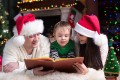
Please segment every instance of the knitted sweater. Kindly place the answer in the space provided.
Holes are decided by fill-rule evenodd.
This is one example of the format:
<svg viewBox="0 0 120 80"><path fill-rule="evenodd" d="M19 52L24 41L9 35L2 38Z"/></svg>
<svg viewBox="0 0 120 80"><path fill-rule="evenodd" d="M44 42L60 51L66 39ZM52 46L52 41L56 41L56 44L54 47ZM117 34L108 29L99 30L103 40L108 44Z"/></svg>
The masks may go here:
<svg viewBox="0 0 120 80"><path fill-rule="evenodd" d="M71 58L75 57L74 48L74 42L72 40L68 40L70 41L63 47L60 46L57 42L58 41L54 41L51 45L50 57L54 59L61 58Z"/></svg>
<svg viewBox="0 0 120 80"><path fill-rule="evenodd" d="M13 37L9 40L8 41L5 46L3 53L3 59L2 62L3 60L2 65L3 66L10 62L18 62L19 64L19 68L13 71L14 73L14 71L17 72L23 72L26 68L25 64L24 59L31 58L47 57L49 57L50 47L49 39L41 35L40 36L40 40L39 45L36 49L35 47L34 49L31 56L27 54L26 50L25 49L23 46L17 47L13 44Z"/></svg>

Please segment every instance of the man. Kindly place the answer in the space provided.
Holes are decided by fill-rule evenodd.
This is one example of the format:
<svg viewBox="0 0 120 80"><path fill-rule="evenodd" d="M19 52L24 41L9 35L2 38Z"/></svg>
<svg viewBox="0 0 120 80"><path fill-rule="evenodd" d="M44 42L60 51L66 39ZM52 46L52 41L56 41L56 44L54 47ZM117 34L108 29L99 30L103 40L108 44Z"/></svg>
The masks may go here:
<svg viewBox="0 0 120 80"><path fill-rule="evenodd" d="M13 31L14 31L14 36L9 40L8 41L5 46L3 53L3 62L2 67L3 65L3 71L7 73L8 72L22 72L31 73L31 72L35 74L36 75L43 75L48 73L52 71L47 71L45 72L41 71L42 69L40 71L40 68L36 68L32 70L26 70L26 68L25 64L24 59L32 58L49 57L50 48L50 44L48 38L47 38L44 36L40 34L42 33L44 29L43 22L42 20L35 19L35 16L32 14L27 14L23 16L19 15L18 15L13 19L16 21L16 25Z"/></svg>

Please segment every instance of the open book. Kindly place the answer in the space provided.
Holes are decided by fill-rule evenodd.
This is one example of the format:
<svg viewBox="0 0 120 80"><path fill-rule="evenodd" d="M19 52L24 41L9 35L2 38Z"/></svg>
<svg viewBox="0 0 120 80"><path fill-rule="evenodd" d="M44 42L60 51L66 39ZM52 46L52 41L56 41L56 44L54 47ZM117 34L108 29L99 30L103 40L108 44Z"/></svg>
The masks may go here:
<svg viewBox="0 0 120 80"><path fill-rule="evenodd" d="M51 58L39 58L29 59L25 59L25 63L28 70L38 67L41 67L42 65L43 69L44 70L46 70L44 71L49 70L54 70L52 69L62 72L72 73L76 72L76 71L73 66L74 63L78 63L82 64L84 59L83 57L78 57L74 58L62 58L55 60L54 60Z"/></svg>

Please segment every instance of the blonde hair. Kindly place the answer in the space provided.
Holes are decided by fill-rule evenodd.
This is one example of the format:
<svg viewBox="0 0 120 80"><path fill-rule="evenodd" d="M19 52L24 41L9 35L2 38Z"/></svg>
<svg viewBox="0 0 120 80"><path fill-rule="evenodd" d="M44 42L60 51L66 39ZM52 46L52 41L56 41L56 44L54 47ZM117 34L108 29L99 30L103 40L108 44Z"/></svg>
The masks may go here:
<svg viewBox="0 0 120 80"><path fill-rule="evenodd" d="M71 34L71 28L70 24L66 21L59 21L59 22L55 24L53 31L53 34L55 34L57 29L60 28L68 28L68 31L69 29Z"/></svg>

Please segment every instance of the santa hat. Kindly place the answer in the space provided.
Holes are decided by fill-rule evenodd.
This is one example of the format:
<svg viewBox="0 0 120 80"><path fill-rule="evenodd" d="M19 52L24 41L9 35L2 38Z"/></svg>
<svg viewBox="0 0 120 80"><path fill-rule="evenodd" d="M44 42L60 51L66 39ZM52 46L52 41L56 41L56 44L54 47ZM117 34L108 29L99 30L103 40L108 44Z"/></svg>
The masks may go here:
<svg viewBox="0 0 120 80"><path fill-rule="evenodd" d="M44 29L43 21L40 19L35 19L35 16L34 15L29 13L30 14L27 14L23 16L19 14L13 19L16 21L16 25L14 29L13 28L14 36L15 36L13 40L14 44L19 47L19 46L23 45L25 41L24 36L28 36L38 33L42 33Z"/></svg>
<svg viewBox="0 0 120 80"><path fill-rule="evenodd" d="M93 38L94 41L96 45L100 46L106 42L107 40L106 41L107 37L105 35L101 34L100 33L100 26L99 21L97 17L98 16L92 15L88 16L90 15L83 15L81 19L77 22L75 27L74 30L79 33L87 37Z"/></svg>

